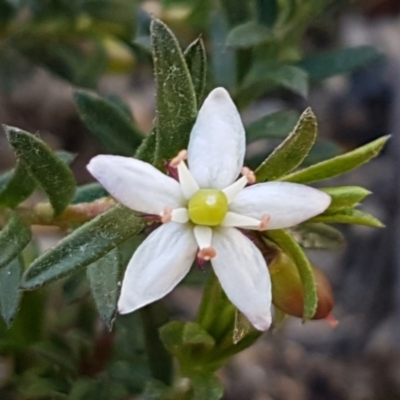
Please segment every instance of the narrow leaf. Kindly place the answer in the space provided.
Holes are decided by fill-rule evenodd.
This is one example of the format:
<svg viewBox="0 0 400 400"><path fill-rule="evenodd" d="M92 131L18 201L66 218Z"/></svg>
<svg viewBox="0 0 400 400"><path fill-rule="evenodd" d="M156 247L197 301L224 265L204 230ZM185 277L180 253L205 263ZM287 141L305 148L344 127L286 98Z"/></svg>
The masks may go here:
<svg viewBox="0 0 400 400"><path fill-rule="evenodd" d="M72 199L75 189L75 181L72 173L68 167L57 157L45 143L35 136L29 133L13 127L5 126L8 139L16 154L19 160L34 178L47 195L54 209L56 215L58 215L65 209Z"/></svg>
<svg viewBox="0 0 400 400"><path fill-rule="evenodd" d="M327 193L331 196L331 203L327 211L328 212L356 206L356 205L371 193L370 191L364 188L355 186L344 186L340 187L324 188L319 189Z"/></svg>
<svg viewBox="0 0 400 400"><path fill-rule="evenodd" d="M343 208L345 209L340 209L335 212L326 212L310 220L310 222L336 223L341 223L363 225L373 227L385 227L378 219L371 215L362 211L351 208Z"/></svg>
<svg viewBox="0 0 400 400"><path fill-rule="evenodd" d="M87 203L92 202L101 198L109 195L103 187L97 183L91 183L84 185L77 188L75 195L71 202L71 204Z"/></svg>
<svg viewBox="0 0 400 400"><path fill-rule="evenodd" d="M196 95L197 105L198 110L202 103L206 82L207 67L206 52L203 40L200 38L198 38L188 46L184 53L185 58L191 77Z"/></svg>
<svg viewBox="0 0 400 400"><path fill-rule="evenodd" d="M155 151L156 145L157 135L155 131L152 131L142 142L135 154L135 158L151 164L153 164L155 155Z"/></svg>
<svg viewBox="0 0 400 400"><path fill-rule="evenodd" d="M378 155L382 149L389 137L390 136L384 136L355 150L328 160L324 161L301 170L297 171L285 176L280 180L299 183L309 183L331 178L340 175L353 169L369 161Z"/></svg>
<svg viewBox="0 0 400 400"><path fill-rule="evenodd" d="M374 60L375 60L382 56L372 46L358 46L358 47L343 49L309 57L302 60L298 65L307 72L311 80L322 80L335 75L347 73L359 68Z"/></svg>
<svg viewBox="0 0 400 400"><path fill-rule="evenodd" d="M2 180L0 183L0 207L8 207L12 208L17 206L31 195L35 189L36 185L35 180L31 176L21 161L20 160L14 170L9 172Z"/></svg>
<svg viewBox="0 0 400 400"><path fill-rule="evenodd" d="M168 160L174 157L181 150L187 148L190 132L195 120L197 113L196 95L188 68L178 42L174 35L164 23L156 19L151 22L151 33L155 74L155 78L157 89L157 106L156 129L157 135L155 161L157 167L162 168L164 160Z"/></svg>
<svg viewBox="0 0 400 400"><path fill-rule="evenodd" d="M251 21L237 26L230 31L226 43L228 47L237 48L248 48L265 43L274 39L272 31L264 25L260 24L254 21Z"/></svg>
<svg viewBox="0 0 400 400"><path fill-rule="evenodd" d="M0 269L0 296L1 314L8 327L10 327L15 317L19 307L21 296L21 292L19 288L20 284L20 280L24 269L22 257L18 256L5 267Z"/></svg>
<svg viewBox="0 0 400 400"><path fill-rule="evenodd" d="M318 303L316 284L311 264L307 257L299 245L289 233L284 230L271 230L266 232L267 236L281 248L283 252L293 259L297 268L303 285L304 305L304 309L303 320L306 321L312 318L316 311Z"/></svg>
<svg viewBox="0 0 400 400"><path fill-rule="evenodd" d="M294 111L280 111L267 115L256 121L250 124L246 127L247 139L248 143L261 139L284 139L288 134L292 132L299 118L299 114Z"/></svg>
<svg viewBox="0 0 400 400"><path fill-rule="evenodd" d="M18 256L31 240L31 232L28 226L27 227L17 213L12 213L10 218L2 231L0 231L0 268L4 268L14 259Z"/></svg>
<svg viewBox="0 0 400 400"><path fill-rule="evenodd" d="M91 292L100 316L111 330L117 311L117 304L120 292L120 283L122 267L121 262L121 258L118 249L113 249L103 257L94 263L88 266L87 271L87 276L89 281Z"/></svg>
<svg viewBox="0 0 400 400"><path fill-rule="evenodd" d="M290 232L294 238L303 248L316 249L325 249L334 250L343 247L345 243L345 239L341 232L331 226L321 223L307 223L305 224L299 225L290 229Z"/></svg>
<svg viewBox="0 0 400 400"><path fill-rule="evenodd" d="M311 108L307 108L300 117L299 121L292 132L270 155L258 168L255 172L257 181L261 182L267 180L275 180L283 176L301 164L311 149L316 139L317 133L317 125L316 118Z"/></svg>
<svg viewBox="0 0 400 400"><path fill-rule="evenodd" d="M131 118L114 103L98 96L84 91L79 91L74 94L74 98L80 117L89 130L100 142L106 152L113 154L119 154L131 156L140 144L144 136L134 125Z"/></svg>
<svg viewBox="0 0 400 400"><path fill-rule="evenodd" d="M87 266L100 259L113 249L141 231L145 225L142 218L140 218L130 210L119 205L117 205L74 231L73 233L62 240L51 250L43 254L32 263L29 269L25 272L22 282L22 287L26 289L32 289L55 280L68 275L79 269Z"/></svg>

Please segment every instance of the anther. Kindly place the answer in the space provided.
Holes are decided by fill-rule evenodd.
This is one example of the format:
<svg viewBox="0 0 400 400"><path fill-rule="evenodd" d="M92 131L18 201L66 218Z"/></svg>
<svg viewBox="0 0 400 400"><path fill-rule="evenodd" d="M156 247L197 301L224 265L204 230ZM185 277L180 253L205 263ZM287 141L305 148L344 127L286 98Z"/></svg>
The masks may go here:
<svg viewBox="0 0 400 400"><path fill-rule="evenodd" d="M261 219L261 221L259 225L259 230L262 231L266 230L268 226L269 222L271 218L269 214L264 214Z"/></svg>
<svg viewBox="0 0 400 400"><path fill-rule="evenodd" d="M197 256L200 260L201 259L208 261L216 256L216 251L214 248L210 247L206 248L204 248L198 251Z"/></svg>
<svg viewBox="0 0 400 400"><path fill-rule="evenodd" d="M324 319L333 329L337 328L339 322L332 314L328 314Z"/></svg>
<svg viewBox="0 0 400 400"><path fill-rule="evenodd" d="M187 160L187 150L181 150L176 157L173 158L170 162L170 166L174 168L177 168L180 162Z"/></svg>
<svg viewBox="0 0 400 400"><path fill-rule="evenodd" d="M172 217L172 209L169 207L165 207L161 214L161 222L164 223L170 222Z"/></svg>
<svg viewBox="0 0 400 400"><path fill-rule="evenodd" d="M251 169L247 167L243 167L241 172L244 177L246 177L249 184L253 184L256 182L256 178L254 173Z"/></svg>

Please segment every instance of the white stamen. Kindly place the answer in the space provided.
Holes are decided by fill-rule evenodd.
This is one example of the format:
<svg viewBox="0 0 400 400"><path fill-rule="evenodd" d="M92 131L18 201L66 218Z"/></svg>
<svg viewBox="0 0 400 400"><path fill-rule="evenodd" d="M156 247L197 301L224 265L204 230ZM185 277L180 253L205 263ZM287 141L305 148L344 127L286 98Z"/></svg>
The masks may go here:
<svg viewBox="0 0 400 400"><path fill-rule="evenodd" d="M185 161L187 158L187 150L181 150L176 157L173 158L170 162L170 166L177 168L179 164L181 161Z"/></svg>
<svg viewBox="0 0 400 400"><path fill-rule="evenodd" d="M228 211L224 219L221 224L222 226L229 227L240 227L244 228L257 230L260 229L260 224L263 222L258 219L250 217L240 214Z"/></svg>
<svg viewBox="0 0 400 400"><path fill-rule="evenodd" d="M184 161L180 161L178 165L177 166L179 181L181 188L183 194L186 199L190 199L199 189L199 187L197 183L193 177L186 164Z"/></svg>
<svg viewBox="0 0 400 400"><path fill-rule="evenodd" d="M212 235L212 230L210 227L206 226L196 225L193 230L195 238L200 249L200 250L211 247Z"/></svg>
<svg viewBox="0 0 400 400"><path fill-rule="evenodd" d="M185 208L178 208L171 211L171 221L181 223L185 223L189 221L189 219L188 210Z"/></svg>
<svg viewBox="0 0 400 400"><path fill-rule="evenodd" d="M246 177L249 184L253 184L256 182L256 178L255 174L251 169L247 167L243 167L241 172L243 176L245 176Z"/></svg>

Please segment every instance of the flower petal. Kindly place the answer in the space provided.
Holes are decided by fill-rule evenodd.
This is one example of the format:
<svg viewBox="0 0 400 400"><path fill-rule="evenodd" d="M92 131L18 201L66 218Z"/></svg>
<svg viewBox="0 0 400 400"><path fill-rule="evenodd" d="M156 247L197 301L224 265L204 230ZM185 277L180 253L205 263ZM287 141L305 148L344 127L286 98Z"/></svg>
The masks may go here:
<svg viewBox="0 0 400 400"><path fill-rule="evenodd" d="M216 257L211 260L212 265L224 291L233 304L242 312L257 329L262 330L268 329L271 323L271 283L269 274L266 263L261 253L255 245L246 237L236 229L232 228L219 228L214 230L213 235L212 244L216 251Z"/></svg>
<svg viewBox="0 0 400 400"><path fill-rule="evenodd" d="M178 223L170 222L156 229L139 247L130 261L126 270L122 285L121 294L118 304L119 312L123 314L131 312L161 298L171 291L184 277L188 273L196 255L197 245L192 230L188 225L183 225Z"/></svg>
<svg viewBox="0 0 400 400"><path fill-rule="evenodd" d="M229 206L230 211L258 219L261 219L267 213L270 217L267 229L280 229L290 227L296 225L321 213L327 209L331 201L330 195L308 186L293 183L283 182L268 182L249 186L242 190L235 198Z"/></svg>
<svg viewBox="0 0 400 400"><path fill-rule="evenodd" d="M201 188L213 188L222 189L230 185L238 176L243 165L245 149L245 131L238 111L227 91L222 88L217 88L212 91L204 102L200 110L195 124L191 132L188 150L188 162L190 171Z"/></svg>
<svg viewBox="0 0 400 400"><path fill-rule="evenodd" d="M111 195L124 205L136 211L146 213L159 215L166 206L172 209L181 207L184 203L184 198L181 191L179 183L175 180L163 174L158 170L149 164L132 158L126 157L106 155L100 155L93 158L88 165L87 168L92 175L100 182Z"/></svg>

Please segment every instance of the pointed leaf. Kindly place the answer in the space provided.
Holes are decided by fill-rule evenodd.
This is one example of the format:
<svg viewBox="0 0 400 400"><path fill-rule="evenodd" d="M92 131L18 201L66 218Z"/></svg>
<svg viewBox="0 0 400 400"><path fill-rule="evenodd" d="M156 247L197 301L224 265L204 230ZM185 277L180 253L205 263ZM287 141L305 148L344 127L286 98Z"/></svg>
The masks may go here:
<svg viewBox="0 0 400 400"><path fill-rule="evenodd" d="M10 327L15 317L18 310L21 297L20 282L24 268L22 257L18 256L5 267L0 269L0 296L1 314L8 327Z"/></svg>
<svg viewBox="0 0 400 400"><path fill-rule="evenodd" d="M155 161L155 165L161 169L163 166L163 162L172 158L181 150L187 148L190 132L195 120L197 113L196 95L188 68L178 42L174 35L164 23L156 19L151 22L151 32L154 64L156 87L157 85L157 106L156 129L157 135Z"/></svg>
<svg viewBox="0 0 400 400"><path fill-rule="evenodd" d="M207 67L206 52L203 40L200 38L198 38L188 46L184 53L185 58L191 77L196 95L197 105L198 110L202 104L206 81Z"/></svg>
<svg viewBox="0 0 400 400"><path fill-rule="evenodd" d="M134 125L131 118L115 104L111 101L102 98L94 94L82 91L79 91L74 94L74 98L80 117L89 130L100 142L106 152L113 154L118 154L131 156L138 147L144 137L142 134Z"/></svg>
<svg viewBox="0 0 400 400"><path fill-rule="evenodd" d="M270 230L265 234L282 249L282 251L292 258L296 265L303 285L304 305L304 309L303 320L306 321L313 317L317 309L318 301L316 284L311 264L307 257L299 245L289 233L284 230Z"/></svg>
<svg viewBox="0 0 400 400"><path fill-rule="evenodd" d="M35 181L28 172L28 171L20 160L15 168L15 169L3 175L0 184L0 207L8 207L12 208L15 207L29 197L35 189L36 185Z"/></svg>
<svg viewBox="0 0 400 400"><path fill-rule="evenodd" d="M22 287L26 289L33 289L37 287L61 278L70 274L81 268L85 267L101 258L113 249L141 231L145 225L142 219L125 207L117 205L74 231L74 232L59 242L57 246L45 253L35 260L23 276Z"/></svg>
<svg viewBox="0 0 400 400"><path fill-rule="evenodd" d="M259 24L255 21L251 21L237 26L230 31L227 40L227 46L234 48L248 48L259 45L265 43L274 39L272 31L264 25Z"/></svg>
<svg viewBox="0 0 400 400"><path fill-rule="evenodd" d="M122 268L120 255L118 249L113 249L103 257L94 263L88 266L87 271L87 276L89 281L91 292L100 316L108 326L110 330L111 328L117 312L117 304L121 288L120 284Z"/></svg>
<svg viewBox="0 0 400 400"><path fill-rule="evenodd" d="M45 143L35 136L29 133L13 127L5 126L8 139L15 152L18 159L34 178L38 184L44 191L53 207L56 215L59 215L67 206L70 202L74 194L75 188L75 181L72 173L68 167L57 157Z"/></svg>
<svg viewBox="0 0 400 400"><path fill-rule="evenodd" d="M321 188L319 189L327 193L331 196L331 203L329 207L325 212L331 212L335 210L339 210L345 208L353 207L355 206L366 197L372 193L365 188L354 186L341 186L343 187Z"/></svg>
<svg viewBox="0 0 400 400"><path fill-rule="evenodd" d="M291 228L290 232L294 238L303 248L318 249L327 249L331 250L338 249L344 246L345 242L345 239L342 233L336 229L328 225L321 223L307 223Z"/></svg>
<svg viewBox="0 0 400 400"><path fill-rule="evenodd" d="M156 145L157 135L155 130L153 130L142 142L135 154L135 158L151 164L153 164L154 161Z"/></svg>
<svg viewBox="0 0 400 400"><path fill-rule="evenodd" d="M322 54L309 57L302 60L298 65L308 73L311 80L322 80L335 75L347 73L364 66L368 63L379 58L381 56L376 49L370 46L358 46L358 47L342 49Z"/></svg>
<svg viewBox="0 0 400 400"><path fill-rule="evenodd" d="M336 223L354 224L363 225L373 227L385 227L378 219L371 215L362 211L351 208L344 208L336 211L326 212L310 220L310 222Z"/></svg>
<svg viewBox="0 0 400 400"><path fill-rule="evenodd" d="M247 139L248 143L261 139L284 139L288 134L292 132L299 119L299 114L294 111L280 111L267 115L256 121L250 124L246 127Z"/></svg>
<svg viewBox="0 0 400 400"><path fill-rule="evenodd" d="M4 268L14 259L18 256L31 240L31 230L25 224L22 220L17 213L12 213L10 218L2 231L0 231L0 268Z"/></svg>
<svg viewBox="0 0 400 400"><path fill-rule="evenodd" d="M292 132L270 155L258 168L255 172L257 181L261 182L267 180L275 180L283 176L301 164L311 149L316 139L317 133L317 125L316 118L311 108L307 108L300 117L299 121Z"/></svg>
<svg viewBox="0 0 400 400"><path fill-rule="evenodd" d="M0 176L0 207L7 207L11 208L15 207L28 198L33 192L36 186L36 182L26 169L21 161L19 161L14 169ZM55 153L59 159L68 165L75 159L75 155L65 151L60 150L55 152Z"/></svg>
<svg viewBox="0 0 400 400"><path fill-rule="evenodd" d="M298 171L292 173L279 180L299 183L309 183L319 181L337 176L349 171L369 161L378 155L382 149L389 137L390 136L384 136L355 150L328 160L319 163Z"/></svg>

